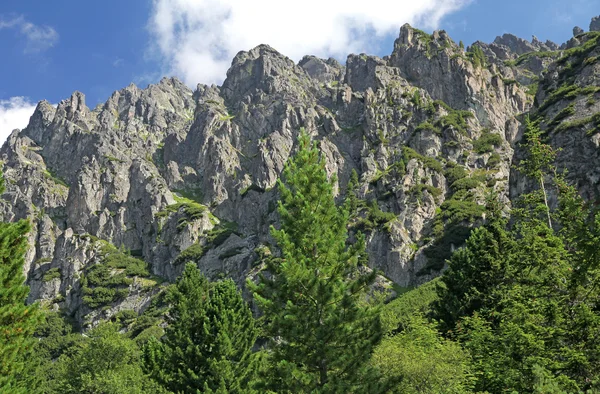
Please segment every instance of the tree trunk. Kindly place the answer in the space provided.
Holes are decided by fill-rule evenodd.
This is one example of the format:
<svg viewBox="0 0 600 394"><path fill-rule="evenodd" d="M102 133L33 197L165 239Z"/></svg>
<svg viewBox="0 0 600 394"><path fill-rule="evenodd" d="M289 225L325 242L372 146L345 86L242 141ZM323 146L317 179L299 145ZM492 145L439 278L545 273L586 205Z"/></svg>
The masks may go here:
<svg viewBox="0 0 600 394"><path fill-rule="evenodd" d="M323 358L320 363L320 369L319 367L320 375L320 380L319 378L320 383L320 387L322 387L327 383L328 379L328 374L327 361Z"/></svg>
<svg viewBox="0 0 600 394"><path fill-rule="evenodd" d="M540 175L540 185L543 193L544 201L546 208L547 217L548 221L549 228L553 229L552 228L552 223L551 219L550 210L547 198L546 190L544 184L543 175L544 174Z"/></svg>

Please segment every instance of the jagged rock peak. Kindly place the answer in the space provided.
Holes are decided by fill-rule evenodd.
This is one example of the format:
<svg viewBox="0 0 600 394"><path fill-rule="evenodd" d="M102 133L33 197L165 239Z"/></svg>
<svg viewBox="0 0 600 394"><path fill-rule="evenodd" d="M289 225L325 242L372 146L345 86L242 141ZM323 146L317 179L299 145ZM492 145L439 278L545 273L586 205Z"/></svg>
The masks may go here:
<svg viewBox="0 0 600 394"><path fill-rule="evenodd" d="M584 33L584 31L581 27L577 26L576 25L573 29L573 36L575 37L579 35Z"/></svg>
<svg viewBox="0 0 600 394"><path fill-rule="evenodd" d="M590 24L590 31L600 31L600 16L596 16L592 18Z"/></svg>
<svg viewBox="0 0 600 394"><path fill-rule="evenodd" d="M307 55L302 58L302 60L297 64L309 75L320 82L327 82L338 81L343 75L344 68L338 61L333 58L330 58L326 60L311 55Z"/></svg>
<svg viewBox="0 0 600 394"><path fill-rule="evenodd" d="M58 105L57 111L65 111L67 115L67 118L71 117L77 112L81 112L86 111L87 107L85 103L85 96L82 92L76 91L68 98L70 99L62 100Z"/></svg>
<svg viewBox="0 0 600 394"><path fill-rule="evenodd" d="M505 33L504 35L496 37L493 43L499 45L503 45L511 49L515 53L519 55L530 52L539 51L545 51L556 50L559 46L551 41L546 41L546 43L543 43L537 39L534 35L531 42L527 40L518 37L512 34Z"/></svg>
<svg viewBox="0 0 600 394"><path fill-rule="evenodd" d="M309 77L303 69L295 64L291 59L283 55L273 48L267 45L262 44L248 51L241 51L234 57L231 67L227 72L227 76L221 88L222 95L226 102L234 104L257 90L269 94L294 90L291 80L305 83Z"/></svg>

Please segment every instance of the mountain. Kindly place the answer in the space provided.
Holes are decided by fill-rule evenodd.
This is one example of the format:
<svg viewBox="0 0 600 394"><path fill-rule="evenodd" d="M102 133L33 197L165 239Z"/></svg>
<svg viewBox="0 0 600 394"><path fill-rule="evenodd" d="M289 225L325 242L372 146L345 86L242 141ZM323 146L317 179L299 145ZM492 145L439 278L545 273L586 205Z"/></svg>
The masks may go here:
<svg viewBox="0 0 600 394"><path fill-rule="evenodd" d="M0 203L0 214L6 222L28 217L32 223L26 267L31 302L38 300L64 312L86 327L124 310L142 311L165 282L173 281L182 271L186 261L194 261L211 278L230 276L241 286L261 269L259 255L271 241L268 227L276 223L277 180L288 158L295 152L299 130L304 127L321 148L328 173L337 177L339 197L344 197L353 169L359 174L357 193L361 201L352 221L352 230L366 232L370 266L401 287L420 285L439 275L452 251L461 246L472 228L485 221L485 199L493 192L507 209L515 198L533 187L514 167L523 157L519 144L526 118L538 119L552 147L560 148L556 165L588 200L596 199L600 191L600 93L600 22L594 17L589 32L574 28L574 37L561 46L506 34L489 44L478 42L466 49L440 30L431 35L404 24L389 56L349 55L344 66L335 60L306 56L297 64L266 44L236 55L222 86L199 85L193 91L173 77L142 89L132 85L114 93L107 102L92 110L86 106L84 94L77 92L56 107L40 101L26 129L14 131L0 151L7 187Z"/></svg>

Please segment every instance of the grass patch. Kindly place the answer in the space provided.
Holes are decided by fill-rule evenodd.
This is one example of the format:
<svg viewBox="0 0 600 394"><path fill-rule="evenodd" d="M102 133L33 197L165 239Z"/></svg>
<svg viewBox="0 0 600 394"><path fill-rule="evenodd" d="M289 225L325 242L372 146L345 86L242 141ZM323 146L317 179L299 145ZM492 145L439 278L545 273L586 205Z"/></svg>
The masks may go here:
<svg viewBox="0 0 600 394"><path fill-rule="evenodd" d="M200 204L197 202L185 197L180 197L174 194L174 199L176 200L176 204L173 204L166 207L166 209L155 214L156 217L160 218L169 216L170 214L182 211L186 216L185 218L181 218L178 227L179 229L189 221L193 221L201 218L208 209L205 205Z"/></svg>
<svg viewBox="0 0 600 394"><path fill-rule="evenodd" d="M71 187L66 183L66 181L61 178L54 173L49 169L48 168L43 171L43 175L48 179L52 180L55 184L63 186L67 188Z"/></svg>

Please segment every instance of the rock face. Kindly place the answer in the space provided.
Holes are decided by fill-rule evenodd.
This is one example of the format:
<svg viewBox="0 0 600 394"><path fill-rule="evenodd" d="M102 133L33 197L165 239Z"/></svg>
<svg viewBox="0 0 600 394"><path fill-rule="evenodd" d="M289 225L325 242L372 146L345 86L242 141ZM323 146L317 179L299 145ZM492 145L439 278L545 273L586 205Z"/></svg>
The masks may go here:
<svg viewBox="0 0 600 394"><path fill-rule="evenodd" d="M600 31L600 16L595 16L597 17L593 17L590 24L590 31Z"/></svg>
<svg viewBox="0 0 600 394"><path fill-rule="evenodd" d="M355 192L361 200L351 219L351 234L359 230L367 234L370 265L401 286L418 285L441 273L451 252L462 245L472 227L485 221L484 201L491 191L507 206L532 185L511 168L524 156L519 147L523 114L543 115L553 145L563 148L558 161L588 199L599 194L600 173L597 168L600 122L594 117L600 110L596 100L600 89L597 35L578 33L574 51L561 51L553 42L528 41L507 34L488 44L477 42L466 51L441 30L430 35L405 24L389 56L349 55L344 66L335 60L306 56L297 64L266 44L236 55L222 86L198 85L195 91L169 77L144 89L131 85L113 94L107 102L93 109L87 108L84 94L77 92L54 107L41 101L26 128L13 133L0 151L7 187L0 203L0 216L8 222L28 217L33 225L25 270L31 287L30 301L39 300L66 311L87 326L125 309L142 310L160 287L160 281L174 281L186 262L194 262L211 278L230 276L242 287L247 276L256 274L260 251L272 242L268 227L277 223L275 186L287 160L294 153L299 129L304 128L319 145L329 174L336 176L338 198L343 199L352 171L358 172L359 184ZM568 84L583 88L557 100L555 93ZM146 262L149 272L138 268Z"/></svg>

